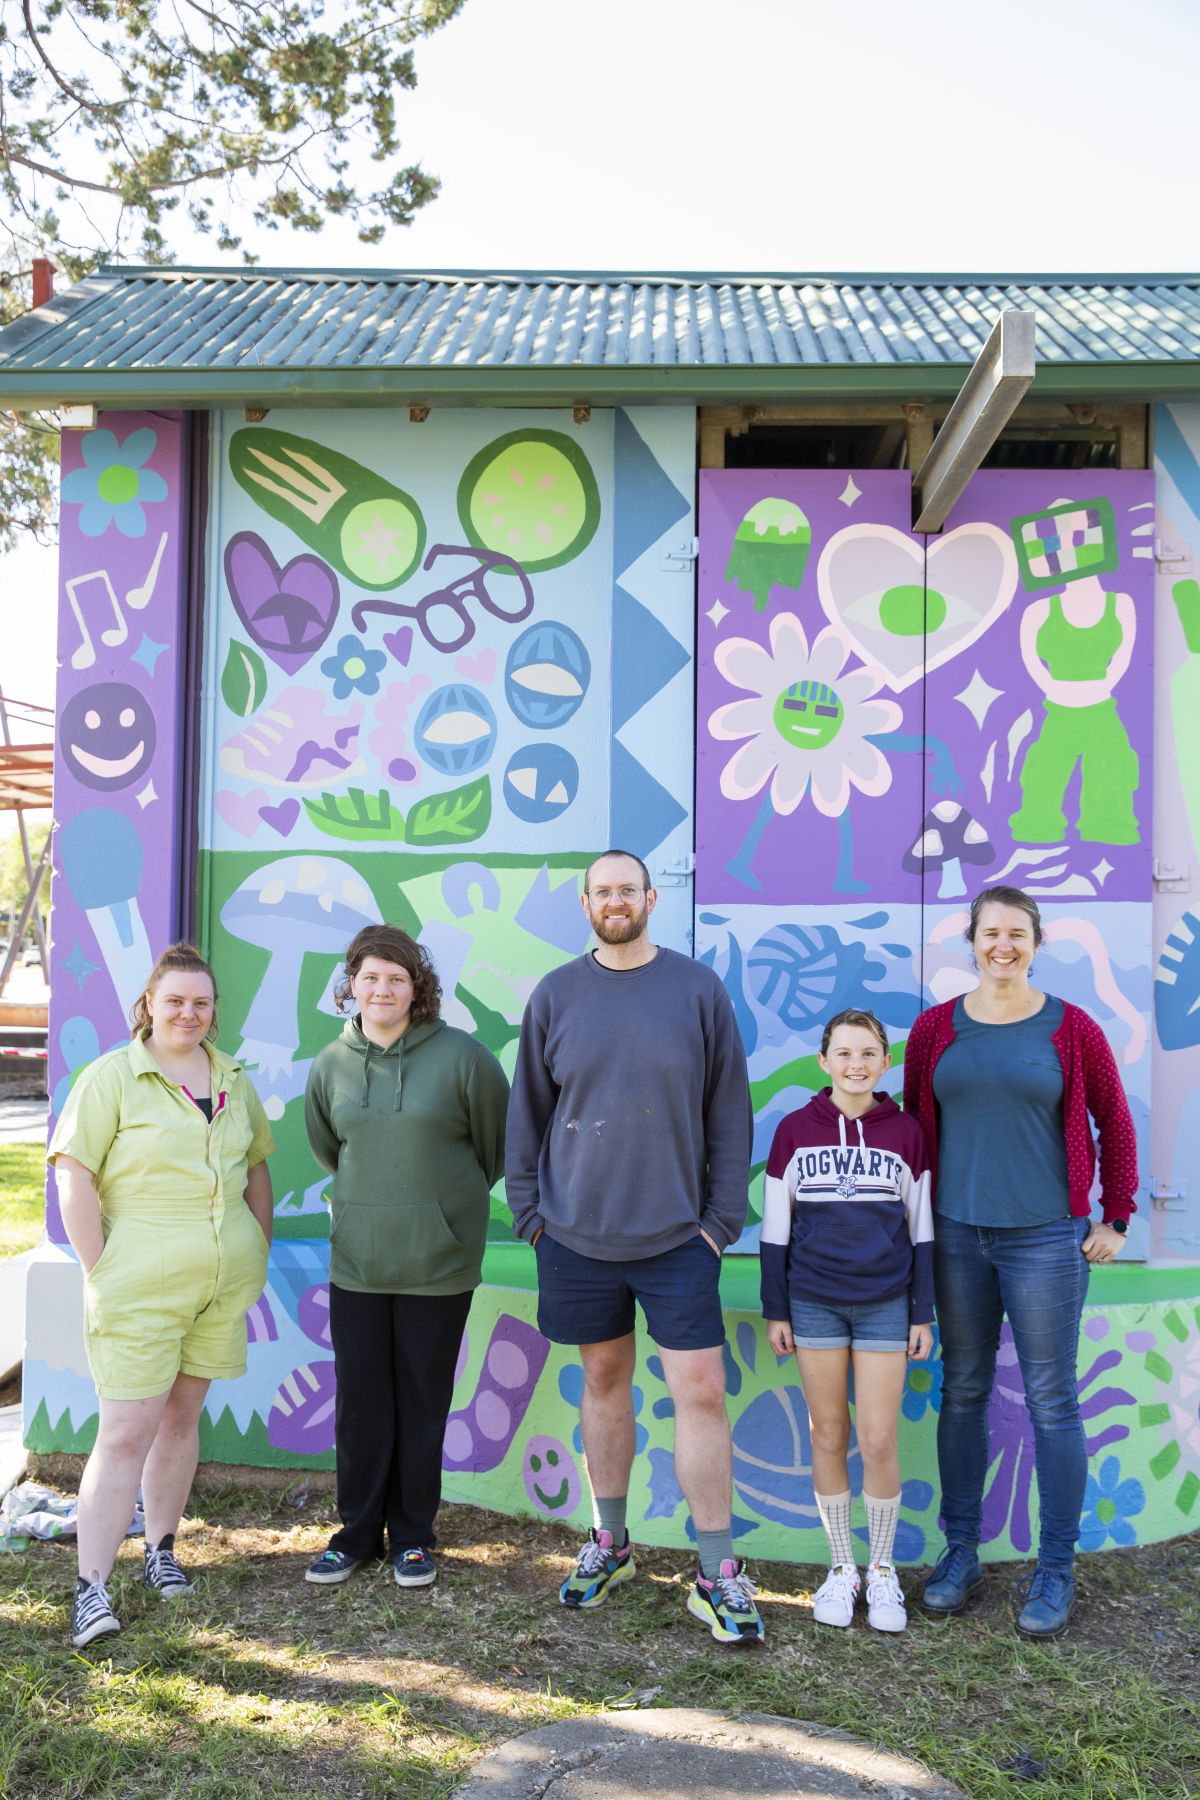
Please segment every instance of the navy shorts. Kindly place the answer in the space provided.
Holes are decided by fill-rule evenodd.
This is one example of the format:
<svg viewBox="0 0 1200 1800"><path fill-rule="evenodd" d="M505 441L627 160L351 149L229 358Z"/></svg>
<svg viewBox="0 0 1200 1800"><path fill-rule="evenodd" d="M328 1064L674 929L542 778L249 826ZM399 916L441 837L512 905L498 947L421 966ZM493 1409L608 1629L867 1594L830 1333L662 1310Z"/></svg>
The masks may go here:
<svg viewBox="0 0 1200 1800"><path fill-rule="evenodd" d="M539 1280L538 1328L552 1342L574 1346L604 1342L624 1337L635 1329L635 1301L642 1306L649 1335L661 1350L692 1350L720 1347L724 1342L724 1324L719 1291L720 1259L700 1233L674 1249L646 1258L611 1262L583 1255L559 1243L543 1230L535 1246Z"/></svg>
<svg viewBox="0 0 1200 1800"><path fill-rule="evenodd" d="M796 1347L815 1349L851 1348L862 1351L907 1352L909 1331L909 1296L907 1292L888 1300L862 1303L819 1303L792 1297L790 1304L793 1339Z"/></svg>

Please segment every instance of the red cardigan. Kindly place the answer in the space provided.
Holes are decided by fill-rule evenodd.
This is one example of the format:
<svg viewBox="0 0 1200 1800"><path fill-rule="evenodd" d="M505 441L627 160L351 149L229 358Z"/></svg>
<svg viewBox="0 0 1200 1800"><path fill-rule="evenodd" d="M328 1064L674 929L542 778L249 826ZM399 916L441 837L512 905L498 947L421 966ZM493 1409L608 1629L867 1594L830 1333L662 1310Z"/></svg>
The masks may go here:
<svg viewBox="0 0 1200 1800"><path fill-rule="evenodd" d="M1088 1217L1097 1154L1088 1120L1089 1111L1099 1128L1102 1219L1127 1218L1137 1209L1133 1196L1139 1184L1135 1131L1113 1054L1101 1027L1082 1009L1063 1001L1064 1017L1052 1039L1062 1064L1064 1080L1064 1119L1070 1213L1077 1217ZM928 1009L915 1021L904 1052L904 1108L917 1116L927 1143L936 1206L937 1144L937 1113L932 1076L937 1061L956 1036L952 1023L954 1000Z"/></svg>

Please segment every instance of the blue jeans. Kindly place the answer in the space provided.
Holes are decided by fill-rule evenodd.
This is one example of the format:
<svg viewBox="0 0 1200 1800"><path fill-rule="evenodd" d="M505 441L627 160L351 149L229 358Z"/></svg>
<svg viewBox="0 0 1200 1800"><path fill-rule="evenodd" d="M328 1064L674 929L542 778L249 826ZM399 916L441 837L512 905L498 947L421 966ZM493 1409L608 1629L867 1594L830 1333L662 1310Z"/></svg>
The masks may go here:
<svg viewBox="0 0 1200 1800"><path fill-rule="evenodd" d="M1024 1384L1033 1433L1041 1520L1039 1561L1050 1567L1070 1570L1074 1556L1087 1473L1087 1449L1077 1390L1078 1339L1090 1265L1080 1252L1090 1221L1070 1217L1037 1226L1018 1228L976 1227L938 1215L935 1230L935 1291L943 1370L943 1391L937 1438L946 1541L977 1547L981 1534L983 1490L989 1464L988 1405L994 1383L1001 1324L1007 1313Z"/></svg>

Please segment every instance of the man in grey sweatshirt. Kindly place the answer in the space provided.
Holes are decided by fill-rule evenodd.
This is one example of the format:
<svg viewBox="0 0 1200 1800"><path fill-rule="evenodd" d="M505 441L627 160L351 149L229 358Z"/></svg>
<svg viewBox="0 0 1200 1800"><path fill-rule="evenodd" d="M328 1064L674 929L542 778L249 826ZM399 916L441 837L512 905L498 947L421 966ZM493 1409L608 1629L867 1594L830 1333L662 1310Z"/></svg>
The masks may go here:
<svg viewBox="0 0 1200 1800"><path fill-rule="evenodd" d="M585 1378L581 1425L596 1522L559 1597L568 1607L593 1608L636 1572L625 1523L635 1436L632 1403L635 1301L642 1306L676 1410L675 1469L696 1528L700 1567L687 1607L721 1642L740 1643L763 1636L753 1587L732 1548L730 1431L725 1406L720 1253L739 1236L747 1213L751 1117L745 1057L731 1004L719 978L707 966L650 942L647 926L657 898L644 863L627 852L611 849L596 859L585 874L582 902L598 942L595 950L553 971L538 984L525 1011L508 1115L505 1188L517 1235L536 1247L539 1283L539 1329L554 1342L578 1346Z"/></svg>

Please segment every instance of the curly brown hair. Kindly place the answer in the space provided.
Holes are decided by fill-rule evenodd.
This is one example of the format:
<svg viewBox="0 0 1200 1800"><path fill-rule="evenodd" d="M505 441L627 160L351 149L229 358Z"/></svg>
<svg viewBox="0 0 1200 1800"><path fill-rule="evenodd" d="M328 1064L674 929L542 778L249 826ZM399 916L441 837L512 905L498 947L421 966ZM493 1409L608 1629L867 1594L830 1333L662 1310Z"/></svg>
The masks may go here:
<svg viewBox="0 0 1200 1800"><path fill-rule="evenodd" d="M193 944L182 942L168 947L158 958L141 992L130 1011L131 1036L146 1039L151 1035L152 1023L147 1001L167 975L174 973L202 974L207 976L212 984L214 1001L212 1021L206 1036L215 1040L218 1028L217 1002L219 997L213 970Z"/></svg>
<svg viewBox="0 0 1200 1800"><path fill-rule="evenodd" d="M370 957L398 965L408 973L413 983L413 999L410 1017L413 1025L440 1017L442 989L435 969L424 947L398 926L384 923L365 927L356 934L345 953L345 973L334 989L334 1002L340 1014L352 994L352 984L365 960Z"/></svg>

